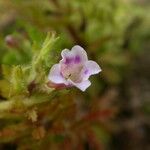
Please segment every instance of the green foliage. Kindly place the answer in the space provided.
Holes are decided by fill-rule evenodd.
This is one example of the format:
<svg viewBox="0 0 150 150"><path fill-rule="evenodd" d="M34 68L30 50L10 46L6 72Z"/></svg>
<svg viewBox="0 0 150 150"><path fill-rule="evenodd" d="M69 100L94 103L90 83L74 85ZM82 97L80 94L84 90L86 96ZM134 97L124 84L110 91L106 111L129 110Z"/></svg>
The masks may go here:
<svg viewBox="0 0 150 150"><path fill-rule="evenodd" d="M52 49L54 45L58 38L56 38L54 33L50 34L49 32L44 42L40 51L39 50L39 54L36 54L35 58L33 59L33 63L32 63L36 70L37 69L41 67L39 66L46 68L48 68L49 69L52 64L55 64L53 63L57 60L53 59L54 55L53 57L53 53Z"/></svg>
<svg viewBox="0 0 150 150"><path fill-rule="evenodd" d="M53 33L52 36L49 32L39 52L35 52L33 55L33 59L32 62L28 63L28 65L15 65L17 66L11 65L13 66L3 65L2 68L2 78L0 81L0 93L4 98L8 98L12 99L14 96L20 99L18 96L28 96L30 93L30 86L35 86L31 84L33 83L31 82L36 82L33 84L37 84L39 89L40 90L50 91L50 88L43 87L43 84L45 84L47 80L47 68L50 69L50 66L47 61L48 61L49 55L52 55L52 52L53 46L57 39ZM53 63L56 61L51 59L49 60L51 65ZM39 88L41 87L42 89Z"/></svg>

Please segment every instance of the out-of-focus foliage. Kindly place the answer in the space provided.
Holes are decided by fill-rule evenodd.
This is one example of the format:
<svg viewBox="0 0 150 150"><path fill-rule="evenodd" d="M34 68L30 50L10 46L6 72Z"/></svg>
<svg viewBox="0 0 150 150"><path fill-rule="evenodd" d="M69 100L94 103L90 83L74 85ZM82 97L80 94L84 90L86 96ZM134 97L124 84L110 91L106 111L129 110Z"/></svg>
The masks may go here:
<svg viewBox="0 0 150 150"><path fill-rule="evenodd" d="M127 114L122 109L128 112L133 101L129 104L124 102L129 100L130 88L135 87L128 83L135 75L131 73L136 58L145 49L149 48L148 44L150 35L149 29L150 25L149 19L150 15L149 11L149 7L146 2L141 4L133 2L129 0L0 0L0 7L0 75L0 141L2 149L11 146L15 149L47 149L58 150L63 148L64 150L79 149L97 149L95 150L105 149L118 149L114 146L116 133L120 134L122 123L122 115ZM92 78L92 85L84 94L75 89L63 90L59 91L52 89L47 86L47 78L48 72L52 65L59 61L60 53L62 49L71 47L76 44L80 45L85 48L90 58L99 63L102 69L102 73L96 77ZM149 107L146 107L148 102L145 100L141 107L137 110L144 112L144 115L149 113ZM126 109L124 108L124 104L131 105ZM123 149L136 149L127 146ZM143 125L148 123L143 121ZM47 31L49 33L46 38Z"/></svg>

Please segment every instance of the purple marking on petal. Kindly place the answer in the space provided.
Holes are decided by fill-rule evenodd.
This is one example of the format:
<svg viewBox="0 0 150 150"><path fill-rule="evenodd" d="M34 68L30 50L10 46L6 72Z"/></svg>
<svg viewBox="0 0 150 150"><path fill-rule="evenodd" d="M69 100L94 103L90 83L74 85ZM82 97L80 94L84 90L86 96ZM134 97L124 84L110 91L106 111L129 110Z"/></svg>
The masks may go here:
<svg viewBox="0 0 150 150"><path fill-rule="evenodd" d="M80 63L81 59L79 55L78 55L76 56L75 57L74 62L76 63Z"/></svg>
<svg viewBox="0 0 150 150"><path fill-rule="evenodd" d="M89 71L88 70L87 68L84 72L85 75L87 75Z"/></svg>
<svg viewBox="0 0 150 150"><path fill-rule="evenodd" d="M65 60L65 64L70 64L73 60L73 58L66 58Z"/></svg>
<svg viewBox="0 0 150 150"><path fill-rule="evenodd" d="M60 74L63 78L64 77L62 72L60 72Z"/></svg>

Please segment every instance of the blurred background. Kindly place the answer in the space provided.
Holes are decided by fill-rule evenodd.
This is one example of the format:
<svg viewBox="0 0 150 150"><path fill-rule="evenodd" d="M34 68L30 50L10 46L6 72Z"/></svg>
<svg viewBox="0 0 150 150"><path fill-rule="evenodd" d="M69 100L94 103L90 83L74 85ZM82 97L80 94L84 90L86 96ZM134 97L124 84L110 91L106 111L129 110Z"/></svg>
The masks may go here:
<svg viewBox="0 0 150 150"><path fill-rule="evenodd" d="M76 89L71 89L70 92L63 91L55 99L54 103L44 104L31 109L33 115L37 115L38 119L34 122L27 119L24 114L20 113L17 117L0 117L0 150L44 150L101 150L150 150L150 121L149 117L150 113L150 23L150 6L149 0L0 0L0 64L9 66L20 65L24 66L29 65L32 60L32 51L33 47L38 49L42 44L47 32L55 32L59 39L54 49L59 50L66 48L70 48L76 44L80 45L86 49L89 58L96 61L102 67L102 72L95 76L91 77L92 84L88 90L83 93ZM0 81L0 101L8 100L3 93L5 90ZM59 61L60 53L58 55L57 63ZM2 73L0 70L0 78L2 79ZM34 42L39 43L34 47ZM53 119L48 118L53 115ZM65 105L65 109L61 108Z"/></svg>

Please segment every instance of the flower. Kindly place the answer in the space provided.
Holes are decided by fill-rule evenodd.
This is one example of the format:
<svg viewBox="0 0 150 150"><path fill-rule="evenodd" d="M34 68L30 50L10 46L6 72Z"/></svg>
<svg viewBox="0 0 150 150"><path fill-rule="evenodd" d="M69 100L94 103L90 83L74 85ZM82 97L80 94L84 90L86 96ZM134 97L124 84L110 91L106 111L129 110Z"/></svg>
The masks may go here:
<svg viewBox="0 0 150 150"><path fill-rule="evenodd" d="M86 51L81 47L77 45L70 50L66 49L65 49L61 52L62 60L57 64L53 65L48 76L48 79L54 84L52 85L56 85L56 87L60 87L60 85L65 85L66 87L70 87L74 86L78 88L83 91L85 91L91 84L92 83L88 80L91 75L99 73L101 70L101 69L97 63L95 61L89 60L88 59Z"/></svg>

